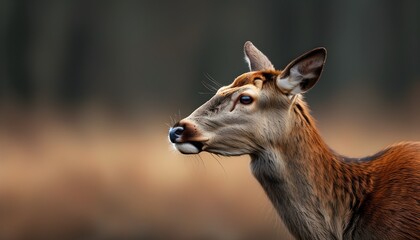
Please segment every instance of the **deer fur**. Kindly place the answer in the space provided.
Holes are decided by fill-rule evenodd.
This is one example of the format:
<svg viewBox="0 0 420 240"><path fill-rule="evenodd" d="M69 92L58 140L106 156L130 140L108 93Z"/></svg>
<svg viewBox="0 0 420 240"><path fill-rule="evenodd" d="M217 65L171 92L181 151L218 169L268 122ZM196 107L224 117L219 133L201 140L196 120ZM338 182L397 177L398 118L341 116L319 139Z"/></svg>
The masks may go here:
<svg viewBox="0 0 420 240"><path fill-rule="evenodd" d="M302 95L317 82L322 72L326 57L326 50L322 48L315 49L294 60L282 70L276 70L267 57L250 42L246 42L244 48L250 71L237 77L231 85L219 89L216 95L186 118L177 123L170 131L170 139L179 151L186 154L193 154L205 151L226 156L250 154L252 172L263 188L290 232L298 239L420 239L420 142L406 142L393 145L369 157L357 159L344 157L332 151L321 138Z"/></svg>

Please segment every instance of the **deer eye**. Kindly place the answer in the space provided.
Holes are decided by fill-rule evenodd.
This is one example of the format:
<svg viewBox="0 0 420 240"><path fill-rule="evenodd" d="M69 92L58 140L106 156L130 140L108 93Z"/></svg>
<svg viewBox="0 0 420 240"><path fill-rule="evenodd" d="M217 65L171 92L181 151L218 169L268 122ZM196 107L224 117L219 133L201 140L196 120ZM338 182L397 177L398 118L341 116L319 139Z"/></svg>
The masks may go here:
<svg viewBox="0 0 420 240"><path fill-rule="evenodd" d="M239 100L241 104L248 105L252 103L253 102L253 98L250 96L246 95L242 95Z"/></svg>

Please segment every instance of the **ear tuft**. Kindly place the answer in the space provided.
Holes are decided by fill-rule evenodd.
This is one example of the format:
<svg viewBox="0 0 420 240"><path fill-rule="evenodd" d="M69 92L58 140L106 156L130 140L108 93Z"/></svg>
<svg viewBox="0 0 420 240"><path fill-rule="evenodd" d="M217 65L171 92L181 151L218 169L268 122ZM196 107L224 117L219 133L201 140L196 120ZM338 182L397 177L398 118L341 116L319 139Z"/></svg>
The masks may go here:
<svg viewBox="0 0 420 240"><path fill-rule="evenodd" d="M302 93L307 91L313 87L320 77L326 60L327 53L325 48L317 48L308 52L297 58L287 65L285 69L283 70L281 75L277 79L277 86L284 91L291 94L295 94Z"/></svg>
<svg viewBox="0 0 420 240"><path fill-rule="evenodd" d="M250 71L273 70L274 70L274 67L268 58L251 43L253 42L247 41L244 46L244 50L245 58L249 66Z"/></svg>

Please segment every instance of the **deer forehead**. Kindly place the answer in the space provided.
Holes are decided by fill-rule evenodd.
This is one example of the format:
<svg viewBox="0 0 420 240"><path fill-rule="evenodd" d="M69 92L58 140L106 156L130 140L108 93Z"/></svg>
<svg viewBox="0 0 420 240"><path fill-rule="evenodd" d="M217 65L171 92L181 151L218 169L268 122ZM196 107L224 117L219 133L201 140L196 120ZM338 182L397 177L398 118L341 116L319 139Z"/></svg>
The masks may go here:
<svg viewBox="0 0 420 240"><path fill-rule="evenodd" d="M269 80L273 79L273 76L277 76L281 74L281 71L276 70L278 71L260 71L248 72L241 75L236 78L230 85L222 87L218 90L217 94L220 95L224 96L230 94L239 90L243 88L250 88L258 91L262 89L263 84L267 82Z"/></svg>

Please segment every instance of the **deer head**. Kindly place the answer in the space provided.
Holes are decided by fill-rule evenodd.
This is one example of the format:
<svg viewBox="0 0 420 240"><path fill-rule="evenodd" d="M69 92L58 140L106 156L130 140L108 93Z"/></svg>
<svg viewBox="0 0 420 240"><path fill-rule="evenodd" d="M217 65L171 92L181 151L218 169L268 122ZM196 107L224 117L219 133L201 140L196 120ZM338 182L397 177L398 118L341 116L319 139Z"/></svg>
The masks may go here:
<svg viewBox="0 0 420 240"><path fill-rule="evenodd" d="M420 143L403 143L392 146L370 157L359 159L346 158L332 151L323 141L316 128L301 95L313 87L320 77L326 58L326 49L317 48L295 59L282 70L276 70L266 56L259 51L253 44L248 41L245 45L245 55L251 71L238 76L229 86L220 88L212 98L186 118L181 120L169 130L169 139L179 151L186 154L194 154L203 151L224 155L251 155L251 171L260 183L282 219L292 234L298 239L411 239L418 235L418 217L420 212L418 203L420 198L418 193L420 148Z"/></svg>
<svg viewBox="0 0 420 240"><path fill-rule="evenodd" d="M302 55L291 62L282 70L276 70L268 58L250 42L246 42L244 48L245 57L249 65L250 71L239 76L229 86L221 87L212 98L196 110L189 116L176 123L169 131L169 139L180 152L186 154L196 154L203 151L229 156L248 154L258 154L277 143L287 136L294 122L295 114L290 110L294 104L304 104L300 95L313 87L320 77L326 58L326 50L322 48L317 48Z"/></svg>

